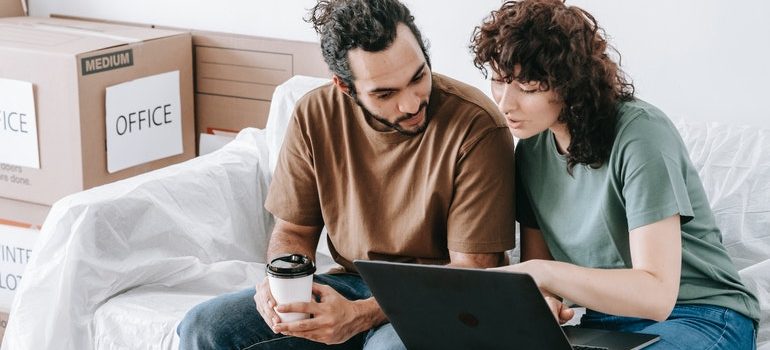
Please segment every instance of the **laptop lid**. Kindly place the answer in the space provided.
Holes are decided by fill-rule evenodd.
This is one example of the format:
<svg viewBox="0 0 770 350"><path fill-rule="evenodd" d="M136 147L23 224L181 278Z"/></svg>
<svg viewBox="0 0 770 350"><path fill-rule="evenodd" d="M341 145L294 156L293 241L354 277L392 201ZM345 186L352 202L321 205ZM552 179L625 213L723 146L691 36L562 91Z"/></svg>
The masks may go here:
<svg viewBox="0 0 770 350"><path fill-rule="evenodd" d="M532 278L528 275L494 271L399 263L356 260L354 264L407 348L412 349L573 349L563 331L555 320ZM577 337L588 339L602 338L611 333L613 339L617 336L631 335L635 344L623 345L617 349L633 349L653 343L657 337L653 335L599 331L601 336L583 336L582 329L576 328L569 331ZM612 345L604 348L615 349L617 341L613 340Z"/></svg>

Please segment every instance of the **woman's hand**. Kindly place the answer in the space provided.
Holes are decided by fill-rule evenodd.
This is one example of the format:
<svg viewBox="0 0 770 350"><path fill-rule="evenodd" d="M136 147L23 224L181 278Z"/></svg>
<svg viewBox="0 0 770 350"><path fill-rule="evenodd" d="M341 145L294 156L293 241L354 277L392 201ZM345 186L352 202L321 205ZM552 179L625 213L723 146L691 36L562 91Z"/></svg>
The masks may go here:
<svg viewBox="0 0 770 350"><path fill-rule="evenodd" d="M545 284L547 273L547 260L529 260L521 263L495 268L493 270L518 273L525 273L530 275L534 280L541 292L549 308L557 321L561 324L568 322L575 315L574 311L561 301L561 298L547 290Z"/></svg>
<svg viewBox="0 0 770 350"><path fill-rule="evenodd" d="M569 321L573 318L575 314L574 310L564 303L557 297L546 291L541 291L546 302L555 318L559 323L559 324L563 324Z"/></svg>

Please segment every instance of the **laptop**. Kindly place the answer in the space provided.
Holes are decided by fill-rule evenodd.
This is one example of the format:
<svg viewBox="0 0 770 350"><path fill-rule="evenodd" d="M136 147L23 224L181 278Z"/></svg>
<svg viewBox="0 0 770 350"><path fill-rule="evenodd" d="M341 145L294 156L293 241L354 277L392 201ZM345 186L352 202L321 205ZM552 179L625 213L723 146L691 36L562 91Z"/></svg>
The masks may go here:
<svg viewBox="0 0 770 350"><path fill-rule="evenodd" d="M530 275L495 271L375 261L355 260L354 264L403 342L408 349L539 349L603 349L616 350L641 349L659 340L657 335L619 332L559 326Z"/></svg>

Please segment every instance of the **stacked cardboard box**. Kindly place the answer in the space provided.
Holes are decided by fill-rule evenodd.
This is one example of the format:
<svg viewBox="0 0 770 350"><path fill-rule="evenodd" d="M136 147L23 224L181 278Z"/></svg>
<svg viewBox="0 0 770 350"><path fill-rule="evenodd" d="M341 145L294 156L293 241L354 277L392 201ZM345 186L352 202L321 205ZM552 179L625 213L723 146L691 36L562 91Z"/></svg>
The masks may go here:
<svg viewBox="0 0 770 350"><path fill-rule="evenodd" d="M24 0L0 0L0 17L9 17L22 16L25 14L24 7Z"/></svg>
<svg viewBox="0 0 770 350"><path fill-rule="evenodd" d="M26 17L0 18L0 152L0 311L8 309L21 279L44 219L54 202L69 194L190 159L195 156L195 139L191 35L187 32L142 28L72 20Z"/></svg>
<svg viewBox="0 0 770 350"><path fill-rule="evenodd" d="M218 148L231 140L237 132L246 127L265 128L273 92L277 86L295 75L329 76L328 70L321 56L320 46L316 43L283 40L213 32L193 31L193 40L195 67L196 92L195 96L197 129L199 137L199 154L205 154Z"/></svg>
<svg viewBox="0 0 770 350"><path fill-rule="evenodd" d="M195 102L197 131L200 137L200 148L201 154L211 151L232 139L239 130L248 127L265 128L273 92L277 86L295 75L302 75L322 77L332 77L322 57L319 43L278 39L191 29L195 66ZM53 14L57 18L93 21L151 28L163 28L152 24L116 22L99 19L58 15ZM172 30L180 30L176 28L164 28Z"/></svg>
<svg viewBox="0 0 770 350"><path fill-rule="evenodd" d="M277 86L295 75L304 75L325 77L330 75L321 55L320 45L316 43L293 41L213 32L193 31L193 45L195 49L196 115L199 133L211 133L217 131L231 131L236 132L247 127L264 128L267 118L273 92Z"/></svg>
<svg viewBox="0 0 770 350"><path fill-rule="evenodd" d="M12 200L0 198L0 246L0 335L4 330L5 326L3 322L2 313L5 312L5 318L7 322L7 313L10 309L13 299L22 280L26 266L32 256L35 243L38 238L41 226L50 208L51 207Z"/></svg>
<svg viewBox="0 0 770 350"><path fill-rule="evenodd" d="M190 33L50 18L17 17L0 19L0 97L0 196L48 206L68 194L125 178L192 158L195 153L191 38Z"/></svg>
<svg viewBox="0 0 770 350"><path fill-rule="evenodd" d="M34 246L39 236L41 227L51 207L44 205L38 205L26 202L0 198L0 344L2 341L7 324L11 306L17 290L24 277L25 270L30 258L34 255Z"/></svg>

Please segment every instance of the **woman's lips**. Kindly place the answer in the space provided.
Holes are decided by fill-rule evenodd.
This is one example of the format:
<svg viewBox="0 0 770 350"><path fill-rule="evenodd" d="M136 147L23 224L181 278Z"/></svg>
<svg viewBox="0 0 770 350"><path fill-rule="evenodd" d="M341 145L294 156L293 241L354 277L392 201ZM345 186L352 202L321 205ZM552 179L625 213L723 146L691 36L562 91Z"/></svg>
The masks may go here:
<svg viewBox="0 0 770 350"><path fill-rule="evenodd" d="M506 122L510 129L516 129L520 128L523 122L524 121L518 120L514 120L506 118Z"/></svg>

